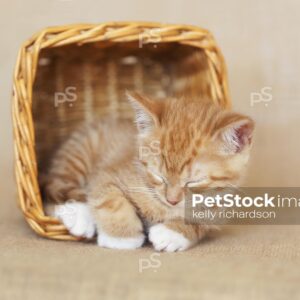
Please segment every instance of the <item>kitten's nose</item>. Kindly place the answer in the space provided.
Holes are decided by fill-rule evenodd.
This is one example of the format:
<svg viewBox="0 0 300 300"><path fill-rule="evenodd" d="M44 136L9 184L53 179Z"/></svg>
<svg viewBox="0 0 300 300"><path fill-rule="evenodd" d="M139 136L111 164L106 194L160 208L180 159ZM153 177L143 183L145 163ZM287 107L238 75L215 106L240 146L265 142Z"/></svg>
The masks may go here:
<svg viewBox="0 0 300 300"><path fill-rule="evenodd" d="M167 199L168 203L169 203L174 206L175 205L181 200L179 199L174 198L168 199L170 198Z"/></svg>

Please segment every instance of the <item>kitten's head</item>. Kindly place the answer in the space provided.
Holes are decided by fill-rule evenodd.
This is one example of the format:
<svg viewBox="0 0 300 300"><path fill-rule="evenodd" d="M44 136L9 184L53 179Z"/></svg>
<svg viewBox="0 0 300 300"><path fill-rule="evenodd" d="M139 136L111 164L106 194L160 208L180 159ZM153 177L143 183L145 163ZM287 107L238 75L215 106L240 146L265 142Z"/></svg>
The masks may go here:
<svg viewBox="0 0 300 300"><path fill-rule="evenodd" d="M174 206L180 203L183 205L184 193L187 189L199 190L207 188L234 186L238 184L244 172L249 156L254 123L250 118L244 115L223 109L209 102L202 99L195 100L182 98L167 98L163 100L155 100L141 94L134 92L127 95L136 113L136 121L138 133L139 158L145 169L151 185L156 191L161 201L170 206Z"/></svg>

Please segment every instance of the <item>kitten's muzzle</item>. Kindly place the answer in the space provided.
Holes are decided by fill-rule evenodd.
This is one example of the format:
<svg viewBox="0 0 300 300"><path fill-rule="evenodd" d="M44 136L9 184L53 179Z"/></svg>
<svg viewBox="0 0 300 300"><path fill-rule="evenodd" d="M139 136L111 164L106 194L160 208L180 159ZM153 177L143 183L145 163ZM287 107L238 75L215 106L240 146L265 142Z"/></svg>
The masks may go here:
<svg viewBox="0 0 300 300"><path fill-rule="evenodd" d="M173 206L177 205L177 204L183 200L183 188L178 185L168 185L166 189L166 199L169 204Z"/></svg>

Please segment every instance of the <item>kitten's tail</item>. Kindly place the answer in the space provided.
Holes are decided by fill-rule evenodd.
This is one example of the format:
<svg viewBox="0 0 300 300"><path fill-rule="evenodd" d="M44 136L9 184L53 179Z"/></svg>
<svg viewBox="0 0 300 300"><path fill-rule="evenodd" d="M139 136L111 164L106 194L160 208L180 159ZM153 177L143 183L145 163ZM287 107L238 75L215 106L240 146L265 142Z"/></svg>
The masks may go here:
<svg viewBox="0 0 300 300"><path fill-rule="evenodd" d="M72 176L57 175L56 177L49 176L43 186L43 193L45 194L46 200L50 202L61 203L71 199L82 202L86 202L86 196L85 189L78 184Z"/></svg>

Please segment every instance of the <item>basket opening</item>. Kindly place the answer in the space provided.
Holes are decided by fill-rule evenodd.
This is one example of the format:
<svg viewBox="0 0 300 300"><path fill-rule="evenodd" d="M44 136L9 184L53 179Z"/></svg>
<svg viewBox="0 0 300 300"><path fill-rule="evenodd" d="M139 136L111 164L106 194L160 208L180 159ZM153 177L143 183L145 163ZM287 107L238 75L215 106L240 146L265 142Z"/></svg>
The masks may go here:
<svg viewBox="0 0 300 300"><path fill-rule="evenodd" d="M132 118L133 114L125 98L125 90L139 90L151 96L160 97L190 92L199 95L210 95L211 87L211 81L207 58L204 51L198 48L177 43L163 43L140 45L136 42L124 43L109 43L104 42L87 44L82 46L74 45L45 49L41 51L33 91L33 113L36 140L35 147L39 172L40 174L45 172L52 155L55 150L70 132L83 122L90 122L93 118L105 115L109 115L114 118Z"/></svg>

